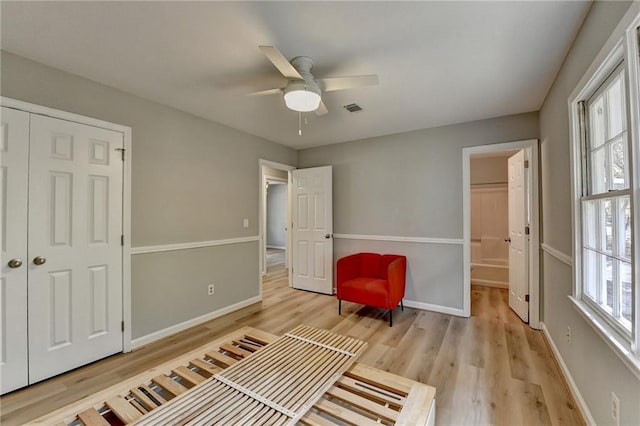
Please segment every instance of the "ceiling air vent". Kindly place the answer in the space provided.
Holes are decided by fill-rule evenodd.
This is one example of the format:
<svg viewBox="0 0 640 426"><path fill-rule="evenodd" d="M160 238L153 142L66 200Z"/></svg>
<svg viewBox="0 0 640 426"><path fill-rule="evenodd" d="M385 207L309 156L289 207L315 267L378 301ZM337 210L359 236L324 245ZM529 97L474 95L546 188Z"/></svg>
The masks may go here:
<svg viewBox="0 0 640 426"><path fill-rule="evenodd" d="M358 112L363 110L363 108L359 106L359 105L355 103L353 103L343 106L346 110L353 113L354 112Z"/></svg>

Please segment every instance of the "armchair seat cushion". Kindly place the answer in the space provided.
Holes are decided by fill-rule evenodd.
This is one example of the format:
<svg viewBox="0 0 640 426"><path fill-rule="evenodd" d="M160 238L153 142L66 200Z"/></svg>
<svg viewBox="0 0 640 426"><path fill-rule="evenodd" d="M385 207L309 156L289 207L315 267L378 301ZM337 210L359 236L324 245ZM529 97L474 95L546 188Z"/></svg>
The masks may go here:
<svg viewBox="0 0 640 426"><path fill-rule="evenodd" d="M388 280L369 278L363 277L359 277L341 283L341 291L340 298L349 301L357 301L365 305L381 308L388 308L389 303L388 298Z"/></svg>

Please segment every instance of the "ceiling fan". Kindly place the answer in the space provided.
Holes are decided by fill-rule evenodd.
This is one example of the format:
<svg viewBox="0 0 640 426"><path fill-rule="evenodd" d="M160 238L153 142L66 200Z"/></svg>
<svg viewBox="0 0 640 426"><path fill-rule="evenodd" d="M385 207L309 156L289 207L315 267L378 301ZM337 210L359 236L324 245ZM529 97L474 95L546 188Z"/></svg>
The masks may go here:
<svg viewBox="0 0 640 426"><path fill-rule="evenodd" d="M311 72L313 65L313 60L305 56L299 56L288 61L278 49L272 46L259 46L260 49L288 81L285 87L270 89L256 92L249 94L256 96L264 95L283 94L286 106L290 109L299 112L307 112L314 111L318 115L325 115L328 111L322 100L322 92L350 89L378 84L378 76L374 74L343 77L336 77L316 79Z"/></svg>

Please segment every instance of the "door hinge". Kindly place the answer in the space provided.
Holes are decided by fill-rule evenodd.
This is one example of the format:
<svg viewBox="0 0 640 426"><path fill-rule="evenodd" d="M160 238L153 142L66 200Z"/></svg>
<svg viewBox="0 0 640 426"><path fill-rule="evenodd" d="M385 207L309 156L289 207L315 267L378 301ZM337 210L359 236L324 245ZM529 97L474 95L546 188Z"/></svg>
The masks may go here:
<svg viewBox="0 0 640 426"><path fill-rule="evenodd" d="M525 228L525 234L528 235L530 234L530 228L531 227L527 226Z"/></svg>
<svg viewBox="0 0 640 426"><path fill-rule="evenodd" d="M121 235L121 246L124 246L124 235Z"/></svg>
<svg viewBox="0 0 640 426"><path fill-rule="evenodd" d="M529 294L528 294L526 295L525 296L525 302L529 302L529 297L530 299Z"/></svg>
<svg viewBox="0 0 640 426"><path fill-rule="evenodd" d="M529 160L525 160L524 163L524 168L529 168Z"/></svg>
<svg viewBox="0 0 640 426"><path fill-rule="evenodd" d="M121 331L124 332L125 330L125 322L123 321L121 321Z"/></svg>
<svg viewBox="0 0 640 426"><path fill-rule="evenodd" d="M122 161L125 161L125 153L126 149L124 148L116 148L115 151L117 151L121 152Z"/></svg>

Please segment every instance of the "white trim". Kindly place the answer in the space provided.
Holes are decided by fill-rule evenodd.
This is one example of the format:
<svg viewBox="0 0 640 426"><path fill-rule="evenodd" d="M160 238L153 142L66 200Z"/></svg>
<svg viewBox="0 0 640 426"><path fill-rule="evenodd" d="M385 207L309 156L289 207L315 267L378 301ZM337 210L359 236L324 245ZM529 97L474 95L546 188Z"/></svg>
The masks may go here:
<svg viewBox="0 0 640 426"><path fill-rule="evenodd" d="M149 334L134 339L131 343L133 349L136 349L147 344L190 328L251 305L259 302L263 299L259 296L255 296L253 297L223 308L217 310L200 316Z"/></svg>
<svg viewBox="0 0 640 426"><path fill-rule="evenodd" d="M582 301L570 296L569 297L570 300L581 315L592 328L597 332L620 359L633 373L640 380L640 358L635 356L631 350L629 342L623 339L617 334L613 328L609 326L597 316L589 306Z"/></svg>
<svg viewBox="0 0 640 426"><path fill-rule="evenodd" d="M551 336L548 329L544 323L545 322L540 322L540 327L546 338L552 350L553 355L558 362L563 375L583 417L588 425L596 426L596 423L571 374Z"/></svg>
<svg viewBox="0 0 640 426"><path fill-rule="evenodd" d="M573 290L571 299L583 317L619 356L621 351L615 350L619 343L612 334L602 331L608 328L605 319L599 316L582 302L582 237L581 198L582 192L581 147L579 141L579 125L577 103L588 98L618 65L624 59L629 101L628 122L630 169L629 173L632 209L633 266L640 264L640 234L637 230L640 226L640 166L638 146L640 146L640 103L638 81L640 71L638 61L638 44L636 29L640 24L640 2L635 1L631 5L585 72L567 100L570 136L572 233L573 250L575 254L572 271L572 284ZM629 344L632 356L637 363L640 358L640 328L638 321L640 305L640 268L633 267L633 279L635 286L633 305L635 314L635 322ZM631 370L637 375L637 367L630 366Z"/></svg>
<svg viewBox="0 0 640 426"><path fill-rule="evenodd" d="M477 146L463 148L462 157L463 179L462 183L463 199L463 294L463 309L467 316L470 316L471 302L471 279L470 275L471 263L471 226L470 203L471 186L470 179L471 157L473 155L494 152L515 151L523 149L527 150L530 167L530 196L529 200L531 204L529 262L529 326L535 329L539 329L540 319L540 262L539 185L539 160L538 153L539 143L537 139L526 140Z"/></svg>
<svg viewBox="0 0 640 426"><path fill-rule="evenodd" d="M378 241L401 242L415 243L436 244L444 244L463 245L463 239L451 238L441 238L419 237L391 236L370 235L354 234L334 234L334 239L366 240Z"/></svg>
<svg viewBox="0 0 640 426"><path fill-rule="evenodd" d="M542 251L550 255L556 259L570 267L574 266L573 265L573 261L572 257L560 251L545 243L541 244Z"/></svg>
<svg viewBox="0 0 640 426"><path fill-rule="evenodd" d="M262 297L262 278L266 273L267 264L266 259L266 206L267 200L265 188L267 177L263 169L263 165L277 170L286 171L288 175L287 180L287 225L285 255L285 266L288 271L288 284L290 288L292 284L292 269L289 267L291 263L291 249L292 245L291 236L291 193L292 183L291 172L297 168L293 166L259 158L258 163L258 193L259 197L258 202L259 207L258 216L258 236L259 242L258 246L259 254L259 267L258 271L260 287L259 293Z"/></svg>
<svg viewBox="0 0 640 426"><path fill-rule="evenodd" d="M131 300L131 185L132 131L130 127L109 122L90 117L55 109L6 97L0 96L0 106L16 109L35 114L105 129L122 133L125 152L125 160L123 166L123 179L122 230L124 237L124 244L122 250L122 319L125 325L123 333L123 352L131 352L131 331L132 327Z"/></svg>
<svg viewBox="0 0 640 426"><path fill-rule="evenodd" d="M247 237L205 241L184 243L169 244L152 246L143 246L131 248L131 254L136 255L142 254L162 252L182 250L201 248L226 245L236 244L259 241L259 236L251 236Z"/></svg>
<svg viewBox="0 0 640 426"><path fill-rule="evenodd" d="M5 107L22 110L27 112L73 122L125 133L126 131L131 132L131 128L129 127L109 122L94 118L43 106L30 103L2 96L0 99L0 104Z"/></svg>
<svg viewBox="0 0 640 426"><path fill-rule="evenodd" d="M269 248L273 249L286 250L286 246L281 246L267 245L268 250Z"/></svg>
<svg viewBox="0 0 640 426"><path fill-rule="evenodd" d="M405 299L403 303L405 307L413 308L441 313L451 315L462 317L468 317L462 309L433 304Z"/></svg>

